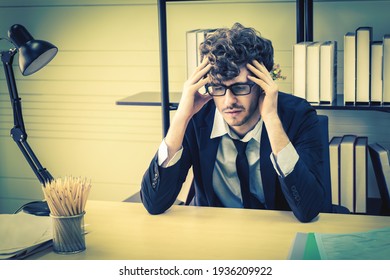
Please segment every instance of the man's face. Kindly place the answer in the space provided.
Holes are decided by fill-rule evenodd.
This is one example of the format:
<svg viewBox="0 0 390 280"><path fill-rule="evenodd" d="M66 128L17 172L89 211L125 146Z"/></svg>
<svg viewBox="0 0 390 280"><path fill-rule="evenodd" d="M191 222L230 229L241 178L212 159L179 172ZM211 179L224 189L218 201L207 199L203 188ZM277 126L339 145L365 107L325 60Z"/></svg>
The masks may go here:
<svg viewBox="0 0 390 280"><path fill-rule="evenodd" d="M217 108L227 123L238 135L243 136L254 127L260 118L259 105L260 86L254 84L249 95L235 96L229 88L224 96L214 96L213 99ZM240 74L235 78L231 80L221 83L225 86L229 86L238 83L251 83L247 78L249 73L246 67L242 67L240 70Z"/></svg>

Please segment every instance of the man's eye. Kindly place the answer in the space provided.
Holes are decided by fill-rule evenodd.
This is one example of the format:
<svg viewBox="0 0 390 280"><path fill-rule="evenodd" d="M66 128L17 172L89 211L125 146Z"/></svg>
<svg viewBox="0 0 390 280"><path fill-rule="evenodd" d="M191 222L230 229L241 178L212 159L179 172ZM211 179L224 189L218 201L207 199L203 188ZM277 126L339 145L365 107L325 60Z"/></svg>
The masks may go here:
<svg viewBox="0 0 390 280"><path fill-rule="evenodd" d="M242 91L246 90L247 87L244 85L237 85L233 87L233 90L236 91Z"/></svg>
<svg viewBox="0 0 390 280"><path fill-rule="evenodd" d="M213 90L216 91L221 91L225 89L221 86L213 86Z"/></svg>

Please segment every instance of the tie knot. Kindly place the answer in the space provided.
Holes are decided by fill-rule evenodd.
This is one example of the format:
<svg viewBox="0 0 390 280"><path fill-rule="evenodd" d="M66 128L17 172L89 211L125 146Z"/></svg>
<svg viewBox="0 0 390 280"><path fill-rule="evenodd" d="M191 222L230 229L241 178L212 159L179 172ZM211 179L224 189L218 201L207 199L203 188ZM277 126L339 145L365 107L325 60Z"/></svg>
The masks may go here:
<svg viewBox="0 0 390 280"><path fill-rule="evenodd" d="M236 139L233 139L233 141L237 150L238 154L245 154L246 149L248 142L244 142Z"/></svg>

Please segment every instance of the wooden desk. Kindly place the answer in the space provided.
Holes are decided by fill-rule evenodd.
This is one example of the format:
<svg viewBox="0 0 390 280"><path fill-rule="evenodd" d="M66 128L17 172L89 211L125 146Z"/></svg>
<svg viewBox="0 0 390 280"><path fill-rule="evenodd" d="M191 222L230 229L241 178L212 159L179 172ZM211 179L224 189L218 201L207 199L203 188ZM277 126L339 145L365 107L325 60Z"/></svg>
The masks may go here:
<svg viewBox="0 0 390 280"><path fill-rule="evenodd" d="M50 249L30 257L30 259L54 259L58 260L67 259L88 259L92 260L105 259L125 260L168 259L205 260L220 259L274 259L278 260L287 258L296 233L301 232L342 233L348 232L365 231L390 225L390 217L356 215L322 214L314 221L310 223L299 223L291 212L263 210L253 210L218 208L183 206L174 206L164 214L154 216L147 213L142 204L137 203L88 201L86 209L85 223L89 224L86 239L86 251L72 255L58 255Z"/></svg>

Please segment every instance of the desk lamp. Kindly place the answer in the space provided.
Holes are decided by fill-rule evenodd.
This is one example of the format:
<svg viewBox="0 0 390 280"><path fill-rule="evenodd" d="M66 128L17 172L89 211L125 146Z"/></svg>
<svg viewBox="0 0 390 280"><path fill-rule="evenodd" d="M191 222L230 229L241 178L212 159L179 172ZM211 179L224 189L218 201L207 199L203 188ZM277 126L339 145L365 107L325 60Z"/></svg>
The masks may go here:
<svg viewBox="0 0 390 280"><path fill-rule="evenodd" d="M27 135L22 114L21 99L18 94L12 65L15 54L19 51L19 66L21 73L25 76L30 75L41 69L52 60L58 51L57 47L45 41L34 39L24 26L16 24L9 29L8 34L9 39L5 38L0 38L8 41L16 47L6 51L1 51L1 59L3 63L9 93L13 111L14 126L11 130L10 134L13 139L19 148L42 185L44 185L53 179L52 175L43 167L27 142ZM49 215L49 209L45 201L39 201L26 204L22 209L26 212L37 215Z"/></svg>

